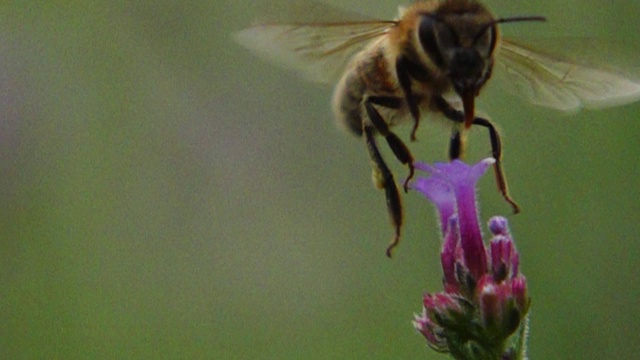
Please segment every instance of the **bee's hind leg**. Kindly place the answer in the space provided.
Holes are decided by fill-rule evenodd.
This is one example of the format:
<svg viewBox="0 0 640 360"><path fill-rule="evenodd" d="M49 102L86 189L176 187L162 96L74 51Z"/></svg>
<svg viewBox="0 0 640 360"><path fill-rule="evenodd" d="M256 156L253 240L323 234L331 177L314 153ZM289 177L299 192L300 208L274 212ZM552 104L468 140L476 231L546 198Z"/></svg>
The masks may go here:
<svg viewBox="0 0 640 360"><path fill-rule="evenodd" d="M390 258L394 248L399 244L403 219L403 212L400 195L392 173L384 161L376 143L375 135L379 134L383 136L396 157L401 163L409 166L409 176L403 185L406 192L407 185L414 173L413 158L407 147L397 135L390 131L389 127L380 114L375 108L373 104L389 108L399 108L402 104L403 99L395 97L373 96L365 98L364 105L367 115L363 122L363 131L368 151L374 167L374 181L377 187L385 190L386 202L391 221L395 229L395 235L393 240L387 248L386 253Z"/></svg>
<svg viewBox="0 0 640 360"><path fill-rule="evenodd" d="M373 164L373 178L374 182L377 187L385 190L386 203L391 222L395 229L395 234L393 239L386 251L386 256L391 257L393 249L399 244L401 232L401 228L403 221L403 211L399 192L394 179L393 175L384 161L376 144L375 135L376 131L372 125L365 125L363 130L368 151Z"/></svg>

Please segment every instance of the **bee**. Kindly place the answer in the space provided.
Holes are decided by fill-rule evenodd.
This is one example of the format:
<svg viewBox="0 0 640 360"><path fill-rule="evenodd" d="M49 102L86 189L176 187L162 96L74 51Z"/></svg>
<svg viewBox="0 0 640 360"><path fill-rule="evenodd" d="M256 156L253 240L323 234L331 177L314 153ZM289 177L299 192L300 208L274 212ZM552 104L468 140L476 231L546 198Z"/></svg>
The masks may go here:
<svg viewBox="0 0 640 360"><path fill-rule="evenodd" d="M603 107L633 102L640 99L640 83L616 72L546 54L501 37L499 25L507 23L546 21L542 16L495 17L486 6L476 0L426 0L401 8L397 20L373 20L357 15L351 15L323 4L298 2L293 6L321 19L302 22L262 23L236 33L236 41L260 54L301 72L313 81L329 84L341 73L333 94L333 111L338 123L356 136L363 138L372 162L374 184L385 192L387 207L394 230L393 239L386 252L389 258L400 240L403 215L400 193L393 175L380 153L377 137L383 137L396 158L408 168L409 174L403 185L405 192L414 172L413 157L407 145L392 131L392 127L408 120L413 124L409 140L414 141L422 113L440 113L452 123L449 151L450 160L463 156L466 132L473 124L487 129L495 162L494 171L498 190L516 214L521 209L510 196L502 166L502 142L498 130L487 118L475 116L475 99L490 79L494 69L499 67L510 75L509 80L518 84L530 101L540 106L564 110L574 110L584 107Z"/></svg>

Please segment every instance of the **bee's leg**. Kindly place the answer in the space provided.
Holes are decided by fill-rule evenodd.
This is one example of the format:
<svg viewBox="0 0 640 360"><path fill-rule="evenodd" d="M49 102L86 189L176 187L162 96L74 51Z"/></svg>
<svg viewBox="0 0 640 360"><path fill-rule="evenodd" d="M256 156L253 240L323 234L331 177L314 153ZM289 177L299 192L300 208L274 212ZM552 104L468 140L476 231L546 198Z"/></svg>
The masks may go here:
<svg viewBox="0 0 640 360"><path fill-rule="evenodd" d="M402 140L390 130L388 125L373 104L394 109L400 108L403 104L403 99L398 97L386 96L369 96L364 100L364 105L367 116L363 123L363 130L368 150L374 166L374 181L379 188L384 188L385 192L387 207L392 224L395 228L395 235L393 240L387 248L386 252L387 256L391 257L393 249L397 246L400 240L400 231L403 220L403 215L399 192L392 173L384 161L381 155L375 140L375 134L378 133L384 136L389 146L398 160L409 167L410 173L404 185L406 192L408 180L414 175L413 158L409 150Z"/></svg>
<svg viewBox="0 0 640 360"><path fill-rule="evenodd" d="M514 213L519 213L520 209L517 203L509 195L507 182L502 167L502 147L499 133L493 124L487 119L476 117L472 124L482 126L488 128L492 151L492 155L495 159L494 170L497 186L504 199L512 206ZM438 96L435 100L437 106L447 118L457 123L461 123L465 120L463 112L457 110L450 105L446 100ZM464 135L459 128L455 128L450 141L449 153L450 159L457 159L462 155L464 148Z"/></svg>
<svg viewBox="0 0 640 360"><path fill-rule="evenodd" d="M391 257L393 249L399 244L402 224L403 220L403 215L399 192L394 179L393 175L385 163L380 153L376 143L375 137L376 129L371 125L365 124L363 130L368 151L374 166L374 179L377 187L385 189L386 202L391 221L395 229L395 235L391 244L387 247L386 256Z"/></svg>
<svg viewBox="0 0 640 360"><path fill-rule="evenodd" d="M416 134L420 118L420 113L417 100L413 95L411 87L411 74L413 74L412 69L412 63L407 60L403 57L399 57L396 62L396 71L401 89L402 89L405 95L405 100L408 107L414 123L410 137L411 141L416 141Z"/></svg>
<svg viewBox="0 0 640 360"><path fill-rule="evenodd" d="M450 140L449 145L449 160L459 159L463 157L466 143L466 139L458 126L456 126L453 130Z"/></svg>
<svg viewBox="0 0 640 360"><path fill-rule="evenodd" d="M375 109L374 104L388 108L395 109L399 108L404 104L401 98L389 96L370 96L365 99L364 104L367 114L369 120L377 132L384 136L389 146L398 160L403 164L408 166L409 170L409 174L403 184L404 191L408 192L408 182L414 175L414 160L409 150L402 140L397 135L391 131L379 112Z"/></svg>
<svg viewBox="0 0 640 360"><path fill-rule="evenodd" d="M466 138L458 125L456 125L452 132L449 145L449 156L450 160L458 159L463 157L466 142ZM439 96L433 99L435 106L450 120L457 124L462 124L464 121L464 113L451 106L443 97Z"/></svg>
<svg viewBox="0 0 640 360"><path fill-rule="evenodd" d="M514 213L519 213L520 211L519 205L509 195L507 182L502 166L502 147L499 133L493 124L487 119L476 117L473 122L474 125L478 125L488 128L492 151L492 155L495 160L494 167L494 171L498 188L505 200L512 206Z"/></svg>

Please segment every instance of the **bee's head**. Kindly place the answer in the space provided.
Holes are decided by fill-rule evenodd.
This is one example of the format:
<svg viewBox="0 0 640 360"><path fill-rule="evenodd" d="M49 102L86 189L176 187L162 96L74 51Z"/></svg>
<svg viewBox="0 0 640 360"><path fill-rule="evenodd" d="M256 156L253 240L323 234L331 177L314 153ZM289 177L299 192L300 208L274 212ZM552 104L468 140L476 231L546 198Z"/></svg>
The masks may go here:
<svg viewBox="0 0 640 360"><path fill-rule="evenodd" d="M471 126L474 116L474 100L483 86L490 77L493 66L493 56L499 34L497 24L505 22L518 21L545 20L541 17L521 17L494 19L488 11L481 7L472 9L449 11L442 13L430 13L424 14L420 17L418 29L418 38L425 53L435 66L446 73L454 90L462 99L465 115L465 127Z"/></svg>

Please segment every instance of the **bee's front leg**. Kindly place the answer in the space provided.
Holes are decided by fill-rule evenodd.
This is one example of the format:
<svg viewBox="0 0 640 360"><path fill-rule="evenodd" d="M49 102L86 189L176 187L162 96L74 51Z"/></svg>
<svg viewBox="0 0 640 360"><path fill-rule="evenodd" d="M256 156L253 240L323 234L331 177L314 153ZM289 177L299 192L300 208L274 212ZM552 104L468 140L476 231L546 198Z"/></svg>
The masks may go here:
<svg viewBox="0 0 640 360"><path fill-rule="evenodd" d="M494 166L494 170L497 186L504 199L510 204L515 213L520 213L520 206L512 199L509 193L506 178L502 166L502 146L499 133L493 124L485 118L475 117L473 121L473 125L478 125L488 129L492 152L492 155L495 160ZM450 159L458 159L463 155L465 143L465 136L459 127L455 127L449 145L449 155ZM457 123L461 124L464 120L464 113L454 108L442 97L436 97L434 100L436 105L447 118Z"/></svg>
<svg viewBox="0 0 640 360"><path fill-rule="evenodd" d="M519 205L513 200L509 194L506 179L506 177L502 168L502 147L499 133L493 124L487 119L476 117L473 122L474 125L482 126L488 128L492 151L492 155L495 160L494 167L494 171L498 188L506 201L512 206L514 213L519 213L520 211Z"/></svg>

